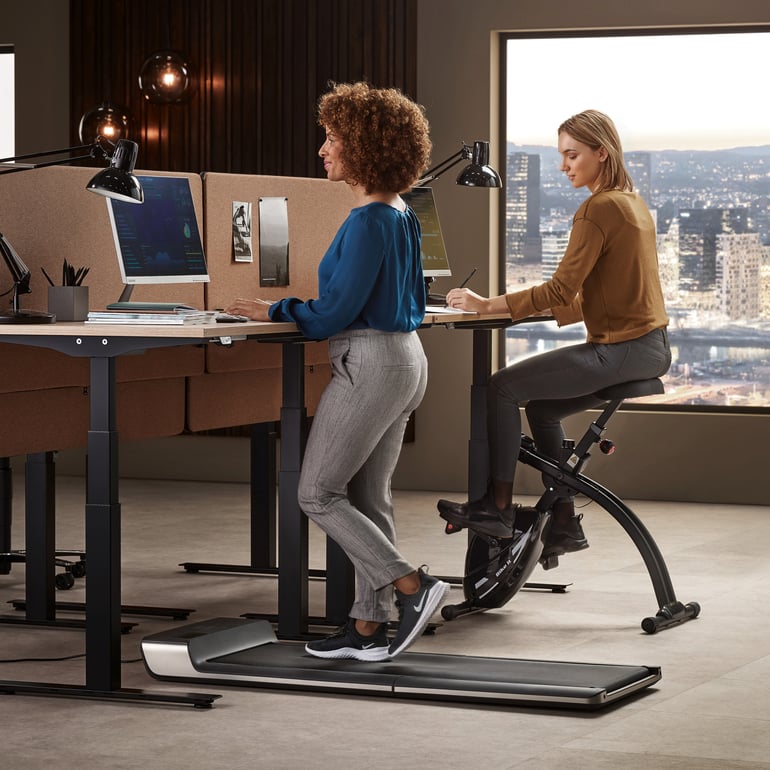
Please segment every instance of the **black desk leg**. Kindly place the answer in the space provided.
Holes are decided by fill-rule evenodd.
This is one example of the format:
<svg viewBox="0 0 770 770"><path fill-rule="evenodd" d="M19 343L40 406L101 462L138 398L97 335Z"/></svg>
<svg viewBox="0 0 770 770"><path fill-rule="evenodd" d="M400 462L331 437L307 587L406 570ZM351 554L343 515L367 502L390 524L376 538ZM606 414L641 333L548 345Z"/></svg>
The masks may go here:
<svg viewBox="0 0 770 770"><path fill-rule="evenodd" d="M251 544L250 548L252 568L257 569L261 567L271 569L276 567L276 497L275 493L276 461L275 445L276 441L276 429L273 422L253 424L251 431L251 505L250 530Z"/></svg>
<svg viewBox="0 0 770 770"><path fill-rule="evenodd" d="M0 457L0 554L8 554L11 550L11 532L12 524L13 482L10 461L9 457ZM11 560L0 555L0 574L9 574L11 569Z"/></svg>
<svg viewBox="0 0 770 770"><path fill-rule="evenodd" d="M56 613L55 599L55 470L52 451L27 455L25 470L25 555L26 569L25 573L26 619L33 621L54 621Z"/></svg>
<svg viewBox="0 0 770 770"><path fill-rule="evenodd" d="M487 329L473 329L473 356L470 413L470 428L468 470L468 500L480 499L486 492L489 475L489 463L486 420L487 416L487 387L492 361L492 332Z"/></svg>
<svg viewBox="0 0 770 770"><path fill-rule="evenodd" d="M325 622L332 625L341 625L346 624L350 609L355 599L355 575L353 566L346 554L334 540L326 537L326 588L325 601L326 613Z"/></svg>
<svg viewBox="0 0 770 770"><path fill-rule="evenodd" d="M307 634L308 616L308 521L298 505L297 493L306 433L306 413L304 391L304 348L303 344L283 343L281 429L279 485L279 559L278 582L278 636L282 638L301 638Z"/></svg>
<svg viewBox="0 0 770 770"><path fill-rule="evenodd" d="M86 521L86 552L88 556L88 576L86 584L86 649L87 653L86 674L86 687L96 690L112 690L120 687L120 567L121 563L118 440L116 425L115 390L115 358L91 358L90 429L88 435Z"/></svg>
<svg viewBox="0 0 770 770"><path fill-rule="evenodd" d="M276 541L277 533L276 488L276 449L277 431L274 422L252 424L250 443L250 564L233 564L202 562L184 562L180 564L187 572L211 572L242 573L263 576L273 576L278 574Z"/></svg>

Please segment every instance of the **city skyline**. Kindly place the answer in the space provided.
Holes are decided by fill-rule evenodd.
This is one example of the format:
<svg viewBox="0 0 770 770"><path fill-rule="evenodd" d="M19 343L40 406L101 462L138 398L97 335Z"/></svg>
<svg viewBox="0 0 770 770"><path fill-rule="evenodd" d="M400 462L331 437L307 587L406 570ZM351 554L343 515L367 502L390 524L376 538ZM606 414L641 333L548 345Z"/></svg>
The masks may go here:
<svg viewBox="0 0 770 770"><path fill-rule="evenodd" d="M770 46L770 30L729 33L661 34L533 38L511 37L507 42L507 141L519 145L555 145L556 130L566 117L592 107L608 114L618 127L625 151L709 150L770 144L770 119L757 106L762 97L753 74L764 71ZM579 73L579 84L574 83L575 73ZM617 66L606 66L606 62L617 62ZM529 73L525 79L518 72Z"/></svg>
<svg viewBox="0 0 770 770"><path fill-rule="evenodd" d="M664 395L653 400L656 404L765 409L770 407L770 207L770 147L764 145L759 152L728 150L703 152L649 151L625 153L637 187L646 199L656 220L661 281L669 317L673 359ZM554 146L509 147L506 159L506 289L512 291L549 279L567 247L573 214L587 191L572 189L558 169L558 155ZM547 324L540 330L515 326L506 331L506 363L584 338L585 330L577 327L551 328Z"/></svg>

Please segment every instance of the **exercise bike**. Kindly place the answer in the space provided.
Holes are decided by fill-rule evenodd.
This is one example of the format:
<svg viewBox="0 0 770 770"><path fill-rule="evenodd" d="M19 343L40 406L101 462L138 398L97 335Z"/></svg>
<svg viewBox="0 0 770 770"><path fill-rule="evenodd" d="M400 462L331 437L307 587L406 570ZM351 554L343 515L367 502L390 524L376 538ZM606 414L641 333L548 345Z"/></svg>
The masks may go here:
<svg viewBox="0 0 770 770"><path fill-rule="evenodd" d="M698 602L683 603L677 600L663 557L651 535L634 512L614 494L581 473L590 458L590 450L596 443L604 454L613 454L615 443L602 437L608 421L625 399L664 393L660 378L623 383L598 391L595 395L606 403L604 409L578 442L565 439L560 462L539 453L531 437L522 434L519 461L538 470L547 482L546 489L533 508L517 508L511 537L494 537L470 531L462 583L465 600L459 604L443 606L441 613L445 620L452 620L465 615L501 607L523 587L548 587L541 584L530 584L526 581L539 562L547 570L557 567L561 552L545 548L552 507L557 499L581 495L596 502L621 525L637 547L649 573L659 606L656 615L642 619L642 629L650 634L697 617L701 611ZM447 534L455 534L464 528L448 521L444 529Z"/></svg>

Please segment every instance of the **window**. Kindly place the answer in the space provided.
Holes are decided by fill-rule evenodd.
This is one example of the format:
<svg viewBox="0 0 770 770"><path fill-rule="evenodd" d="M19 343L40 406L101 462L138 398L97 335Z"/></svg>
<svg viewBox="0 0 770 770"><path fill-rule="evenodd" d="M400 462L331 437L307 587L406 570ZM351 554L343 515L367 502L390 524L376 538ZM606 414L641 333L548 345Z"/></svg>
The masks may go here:
<svg viewBox="0 0 770 770"><path fill-rule="evenodd" d="M564 118L588 108L600 109L616 122L634 185L647 202L657 222L660 271L670 322L670 336L674 359L666 378L666 396L647 400L657 408L770 410L770 115L761 83L770 47L770 27L733 30L660 31L506 36L504 69L506 151L504 205L504 284L508 292L548 279L565 250L574 212L588 192L573 189L560 171L555 132ZM553 323L524 324L506 331L505 364L550 348L583 340L586 331L580 324L558 330Z"/></svg>

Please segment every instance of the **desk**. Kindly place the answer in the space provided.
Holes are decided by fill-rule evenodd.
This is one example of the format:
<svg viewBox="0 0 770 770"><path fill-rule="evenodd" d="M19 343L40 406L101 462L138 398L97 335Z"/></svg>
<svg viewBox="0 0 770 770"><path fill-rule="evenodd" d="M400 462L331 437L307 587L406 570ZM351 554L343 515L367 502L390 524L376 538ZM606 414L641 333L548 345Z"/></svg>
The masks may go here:
<svg viewBox="0 0 770 770"><path fill-rule="evenodd" d="M246 339L283 344L280 470L279 475L279 565L278 616L279 636L298 637L308 630L308 522L298 505L296 493L305 438L304 373L304 337L292 323L199 324L166 326L132 325L98 325L72 322L40 325L8 325L0 327L1 342L53 349L71 356L90 359L90 420L87 444L87 479L85 529L88 575L86 586L86 686L0 681L0 691L192 704L197 707L208 707L215 696L190 693L158 693L120 688L120 523L118 441L116 426L115 359L121 355L153 348L207 344L230 344ZM423 327L446 326L474 329L474 389L485 385L491 366L491 330L511 324L510 316L480 318L474 314L438 314L426 316ZM473 415L484 414L485 405L477 404L482 410L472 408L472 447L469 471L474 487L486 481L484 458L486 454L485 427ZM346 567L334 551L327 559L328 600L339 595Z"/></svg>
<svg viewBox="0 0 770 770"><path fill-rule="evenodd" d="M231 344L240 339L254 338L274 342L303 339L294 324L250 323L238 324L165 325L161 326L66 323L30 325L3 325L0 329L0 341L55 350L71 356L88 358L90 362L90 413L87 443L87 482L85 516L85 538L88 557L88 577L86 585L86 681L84 686L61 685L46 683L0 681L0 691L192 704L197 707L208 707L216 696L191 693L159 693L121 688L120 657L120 522L118 444L116 425L116 394L115 359L120 355L154 348L207 344ZM297 359L290 354L287 367Z"/></svg>

